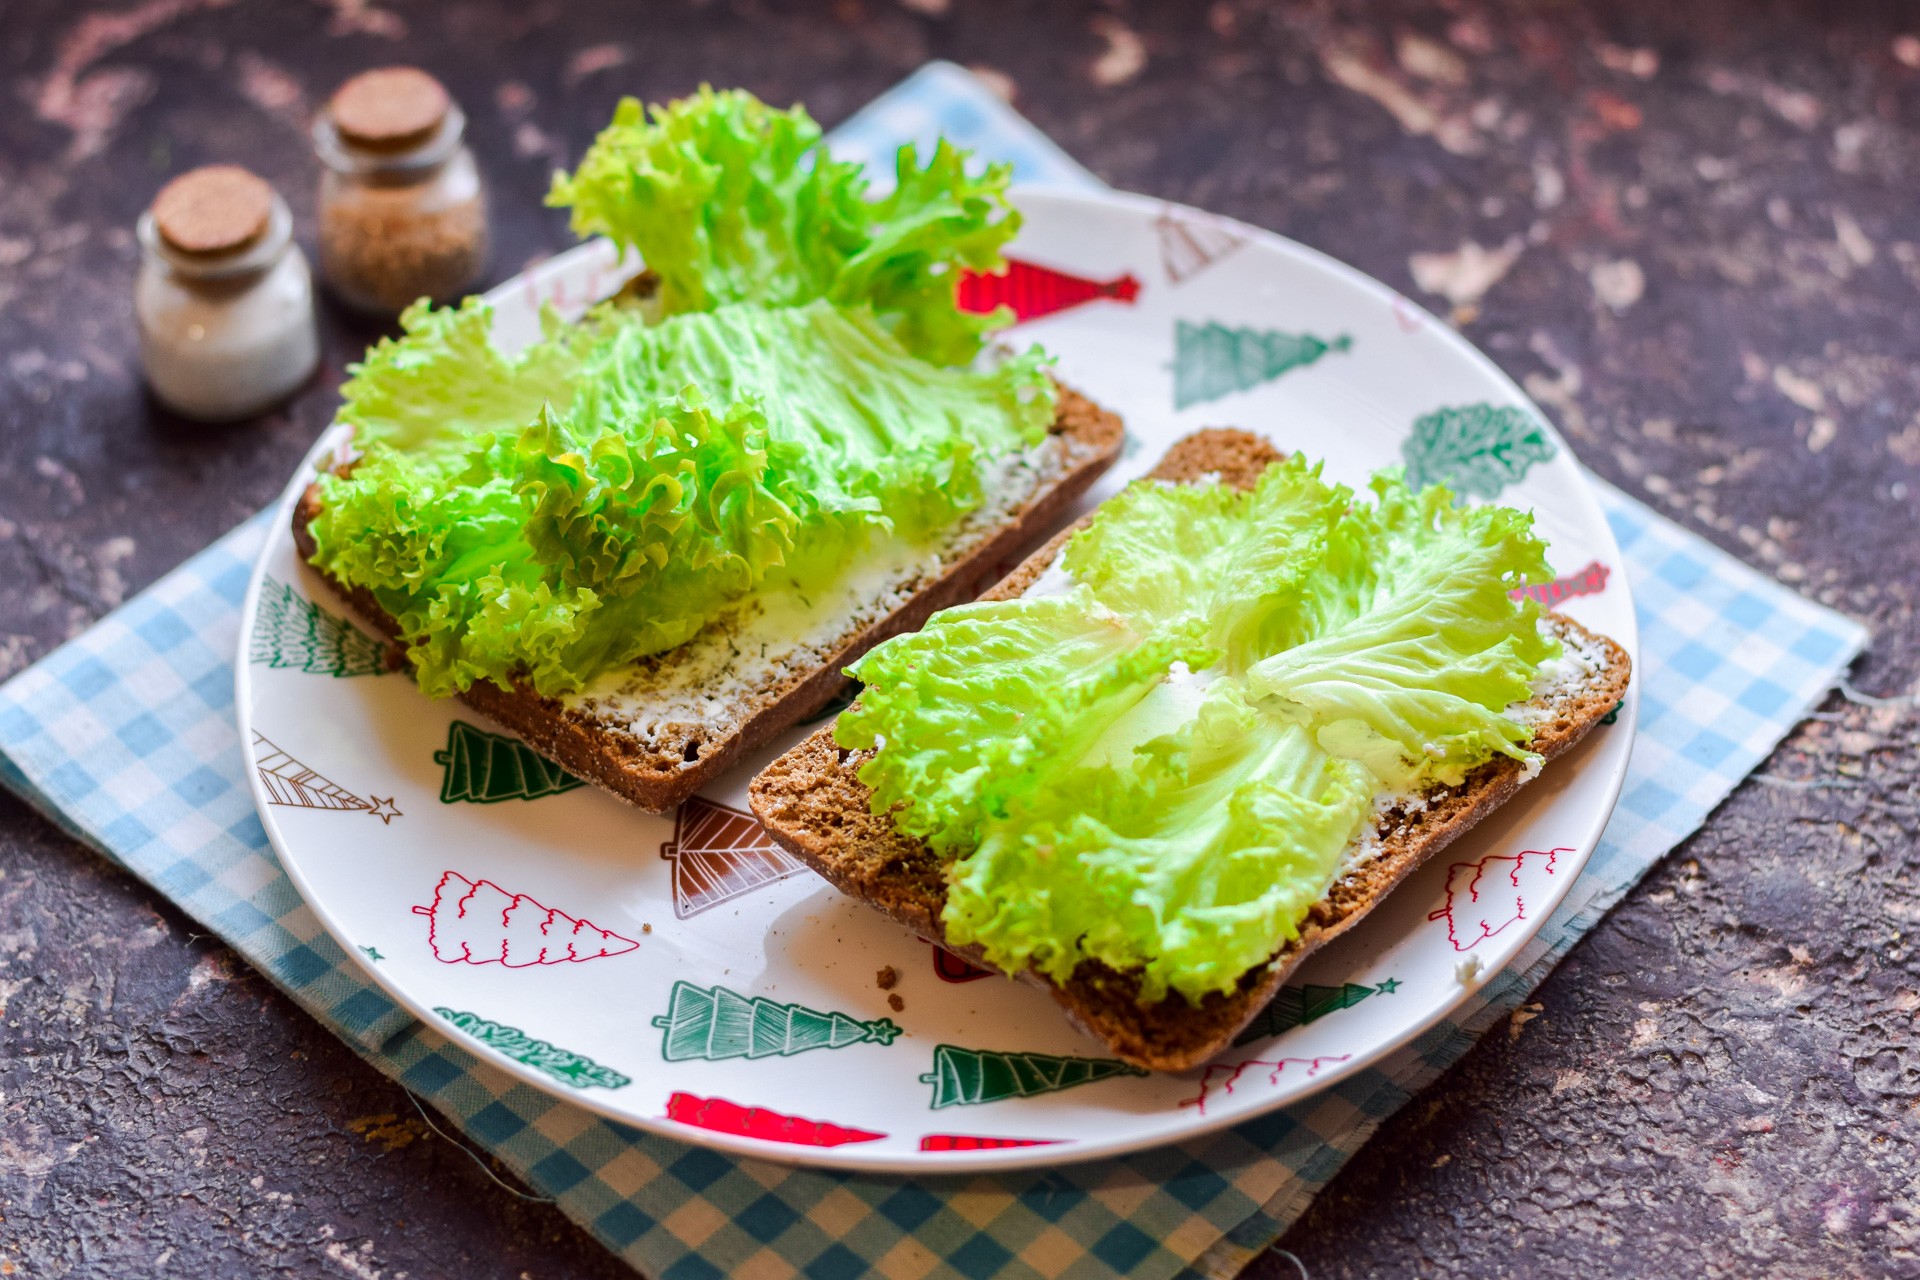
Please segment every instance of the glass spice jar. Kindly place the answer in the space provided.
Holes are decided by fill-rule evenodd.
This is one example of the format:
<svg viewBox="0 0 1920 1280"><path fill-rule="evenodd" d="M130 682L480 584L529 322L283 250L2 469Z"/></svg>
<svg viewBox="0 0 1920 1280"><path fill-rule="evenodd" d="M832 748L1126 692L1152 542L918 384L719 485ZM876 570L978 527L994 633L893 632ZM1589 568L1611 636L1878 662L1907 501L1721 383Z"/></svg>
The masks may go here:
<svg viewBox="0 0 1920 1280"><path fill-rule="evenodd" d="M195 169L168 182L138 221L135 234L143 252L133 297L142 366L155 397L180 415L204 421L231 421L255 415L292 393L313 373L319 357L311 275L304 254L291 242L292 220L286 203L265 181L239 166L219 165Z"/></svg>
<svg viewBox="0 0 1920 1280"><path fill-rule="evenodd" d="M389 67L362 73L341 86L315 121L312 140L324 167L319 194L320 264L325 281L346 304L364 311L392 315L423 296L442 302L458 297L477 280L485 266L488 242L485 195L475 159L463 142L465 116L436 79L415 67Z"/></svg>

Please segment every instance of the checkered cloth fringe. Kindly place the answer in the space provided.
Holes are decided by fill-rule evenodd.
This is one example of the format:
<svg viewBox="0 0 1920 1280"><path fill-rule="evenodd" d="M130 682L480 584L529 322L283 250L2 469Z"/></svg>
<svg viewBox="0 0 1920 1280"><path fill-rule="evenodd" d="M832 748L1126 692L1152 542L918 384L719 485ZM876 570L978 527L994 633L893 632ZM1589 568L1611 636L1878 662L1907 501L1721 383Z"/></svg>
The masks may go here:
<svg viewBox="0 0 1920 1280"><path fill-rule="evenodd" d="M1519 1004L1575 942L1664 853L1685 837L1830 686L1866 640L1860 626L1793 594L1622 494L1600 484L1639 611L1641 713L1629 779L1600 847L1566 901L1515 962L1459 1011L1392 1059L1302 1103L1213 1137L1119 1159L997 1177L926 1179L824 1173L740 1160L644 1134L512 1081L413 1020L363 979L306 908L275 860L250 800L232 706L239 609L251 564L267 533L264 515L237 528L71 643L0 688L0 780L210 928L381 1071L407 1086L641 1272L665 1280L728 1276L1231 1276L1280 1234L1381 1122ZM840 127L834 144L848 156L886 157L900 141L945 135L988 156L1011 159L1021 180L1090 185L1096 180L958 67L933 63Z"/></svg>

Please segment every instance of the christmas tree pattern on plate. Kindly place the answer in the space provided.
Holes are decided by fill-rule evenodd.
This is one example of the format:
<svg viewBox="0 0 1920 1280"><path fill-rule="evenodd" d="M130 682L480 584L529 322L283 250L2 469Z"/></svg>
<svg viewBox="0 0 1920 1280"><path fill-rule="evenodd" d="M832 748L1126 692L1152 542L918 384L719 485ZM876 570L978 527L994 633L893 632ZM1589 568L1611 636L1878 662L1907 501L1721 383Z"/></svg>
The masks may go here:
<svg viewBox="0 0 1920 1280"><path fill-rule="evenodd" d="M445 767L440 799L445 804L464 802L487 804L514 799L533 800L579 788L584 783L512 736L490 733L461 720L451 722L446 749L434 753L435 762Z"/></svg>
<svg viewBox="0 0 1920 1280"><path fill-rule="evenodd" d="M668 1014L652 1018L652 1025L665 1031L661 1055L669 1061L790 1056L815 1049L836 1049L863 1043L890 1045L901 1029L886 1017L865 1022L838 1012L819 1012L803 1005L741 995L721 985L705 988L680 980L672 988Z"/></svg>
<svg viewBox="0 0 1920 1280"><path fill-rule="evenodd" d="M1232 1042L1237 1046L1312 1022L1330 1013L1352 1007L1373 994L1392 994L1401 983L1389 977L1376 986L1346 982L1338 986L1310 985L1283 987L1277 995Z"/></svg>
<svg viewBox="0 0 1920 1280"><path fill-rule="evenodd" d="M1141 285L1130 273L1105 281L1092 280L1017 259L1008 259L1005 272L987 273L964 270L957 285L957 304L962 311L977 314L988 313L1003 305L1012 310L1018 323L1028 321L1101 299L1130 304L1136 300Z"/></svg>
<svg viewBox="0 0 1920 1280"><path fill-rule="evenodd" d="M1467 951L1528 916L1527 897L1546 895L1539 878L1555 875L1559 855L1574 852L1565 846L1548 850L1525 850L1516 855L1489 855L1471 863L1453 863L1449 868L1444 905L1429 914L1429 921L1446 920L1449 940L1456 951ZM1524 880L1541 886L1539 895L1531 895Z"/></svg>
<svg viewBox="0 0 1920 1280"><path fill-rule="evenodd" d="M413 913L428 917L428 946L441 963L500 964L509 968L576 962L624 954L640 947L636 941L544 905L524 894L510 893L488 879L473 880L447 870L436 886L431 904L412 908Z"/></svg>
<svg viewBox="0 0 1920 1280"><path fill-rule="evenodd" d="M475 1014L436 1006L435 1013L483 1044L572 1088L581 1089L592 1087L618 1089L632 1083L628 1076L599 1064L591 1059L530 1036L516 1028L488 1020Z"/></svg>
<svg viewBox="0 0 1920 1280"><path fill-rule="evenodd" d="M1026 1138L936 1133L922 1136L919 1142L919 1149L924 1152L963 1152L1022 1148L1060 1144L1063 1139Z"/></svg>
<svg viewBox="0 0 1920 1280"><path fill-rule="evenodd" d="M363 812L380 818L384 826L403 814L395 807L393 797L363 799L305 765L255 730L253 735L256 757L256 767L271 804L277 806L346 812Z"/></svg>
<svg viewBox="0 0 1920 1280"><path fill-rule="evenodd" d="M1402 447L1407 485L1416 490L1435 484L1445 484L1457 494L1492 500L1508 485L1520 481L1535 463L1550 460L1556 451L1543 425L1533 413L1518 407L1481 403L1440 408L1418 418Z"/></svg>
<svg viewBox="0 0 1920 1280"><path fill-rule="evenodd" d="M1230 254L1247 242L1247 235L1226 222L1192 210L1181 210L1170 206L1155 221L1154 226L1159 241L1163 266L1170 281L1175 284L1182 283L1216 261Z"/></svg>
<svg viewBox="0 0 1920 1280"><path fill-rule="evenodd" d="M383 674L391 670L387 646L298 594L292 587L270 576L263 581L249 648L249 662L277 669L292 669L339 678Z"/></svg>
<svg viewBox="0 0 1920 1280"><path fill-rule="evenodd" d="M936 976L945 982L955 984L967 983L990 976L990 971L974 965L963 957L936 944L932 944L933 966Z"/></svg>
<svg viewBox="0 0 1920 1280"><path fill-rule="evenodd" d="M661 845L661 856L672 864L672 893L676 918L685 919L807 869L779 848L750 814L696 796L682 804L676 814L674 839Z"/></svg>
<svg viewBox="0 0 1920 1280"><path fill-rule="evenodd" d="M1571 598L1599 594L1604 591L1610 575L1609 567L1596 560L1571 574L1559 576L1547 583L1531 584L1514 589L1510 594L1513 598L1531 597L1544 607L1551 609Z"/></svg>
<svg viewBox="0 0 1920 1280"><path fill-rule="evenodd" d="M1344 334L1327 341L1312 335L1180 320L1176 322L1174 372L1176 409L1183 409L1265 384L1296 368L1311 365L1330 352L1345 352L1351 349L1352 339Z"/></svg>
<svg viewBox="0 0 1920 1280"><path fill-rule="evenodd" d="M1202 1116L1216 1091L1230 1095L1249 1078L1258 1079L1264 1067L1267 1085L1277 1085L1292 1068L1301 1068L1309 1079L1313 1077L1327 1064L1347 1062L1351 1055L1334 1055L1310 1058L1282 1058L1275 1060L1250 1059L1235 1063L1209 1063L1202 1070L1198 1091L1193 1097L1182 1100L1180 1106L1194 1106Z"/></svg>
<svg viewBox="0 0 1920 1280"><path fill-rule="evenodd" d="M932 1071L919 1077L921 1083L933 1085L932 1110L957 1105L974 1105L1059 1091L1117 1076L1147 1076L1146 1070L1115 1059L1093 1059L1024 1052L972 1050L943 1043L935 1048Z"/></svg>
<svg viewBox="0 0 1920 1280"><path fill-rule="evenodd" d="M747 1106L722 1098L711 1098L675 1090L669 1097L665 1118L710 1131L794 1145L829 1147L884 1139L887 1134L787 1114L756 1106Z"/></svg>

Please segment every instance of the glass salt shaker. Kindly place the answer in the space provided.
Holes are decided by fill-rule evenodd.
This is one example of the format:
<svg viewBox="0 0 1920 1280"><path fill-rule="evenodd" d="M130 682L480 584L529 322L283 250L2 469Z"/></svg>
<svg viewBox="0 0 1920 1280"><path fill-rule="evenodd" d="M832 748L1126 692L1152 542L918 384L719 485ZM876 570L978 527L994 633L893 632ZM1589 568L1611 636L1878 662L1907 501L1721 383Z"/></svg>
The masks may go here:
<svg viewBox="0 0 1920 1280"><path fill-rule="evenodd" d="M348 305L367 312L392 315L423 296L444 302L460 296L483 272L489 242L485 194L473 153L463 143L465 116L436 79L415 67L389 67L363 73L341 85L313 125L313 143L324 166L319 195L320 260L322 273L332 290Z"/></svg>
<svg viewBox="0 0 1920 1280"><path fill-rule="evenodd" d="M205 421L230 421L253 416L293 393L313 373L319 358L311 276L306 259L291 239L292 221L287 204L265 181L238 165L214 165L193 170L168 182L137 222L136 235L143 254L133 298L141 360L149 386L158 400L183 416Z"/></svg>

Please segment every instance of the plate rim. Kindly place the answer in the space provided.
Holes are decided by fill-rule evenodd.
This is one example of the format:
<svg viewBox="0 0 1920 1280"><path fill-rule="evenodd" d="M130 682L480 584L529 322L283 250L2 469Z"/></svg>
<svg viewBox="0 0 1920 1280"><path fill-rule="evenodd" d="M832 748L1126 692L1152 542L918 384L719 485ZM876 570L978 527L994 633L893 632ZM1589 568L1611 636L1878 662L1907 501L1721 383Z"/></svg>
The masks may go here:
<svg viewBox="0 0 1920 1280"><path fill-rule="evenodd" d="M658 1116L640 1116L608 1105L618 1096L566 1091L542 1073L442 1023L429 1004L411 995L364 958L308 880L270 808L255 749L250 643L270 559L319 460L350 438L351 429L334 418L304 454L276 502L265 541L250 571L237 638L234 689L237 728L255 809L276 858L306 906L352 964L400 1007L471 1055L556 1100L580 1106L600 1118L674 1142L781 1165L850 1172L932 1176L1010 1172L1115 1158L1207 1137L1315 1097L1395 1054L1455 1012L1500 973L1533 939L1581 878L1618 804L1633 752L1639 705L1639 683L1630 683L1618 725L1629 744L1605 784L1605 800L1579 846L1574 873L1558 884L1529 928L1511 936L1504 956L1379 1046L1316 1073L1309 1088L1215 1116L1196 1115L1176 1132L1049 1146L965 1152L864 1154L860 1144L829 1148L804 1147L706 1130ZM1555 425L1510 376L1461 334L1394 288L1311 246L1230 217L1159 198L1122 191L1097 191L1022 184L1012 190L1016 207L1027 201L1115 210L1150 219L1171 213L1195 215L1305 262L1392 307L1411 308L1449 349L1533 412L1574 467L1577 496L1616 566L1622 561L1618 544L1589 476ZM480 296L494 306L591 261L612 283L628 265L603 238L570 247L500 282ZM1638 666L1640 646L1630 584L1623 572L1615 574L1625 603L1626 635L1612 635Z"/></svg>

